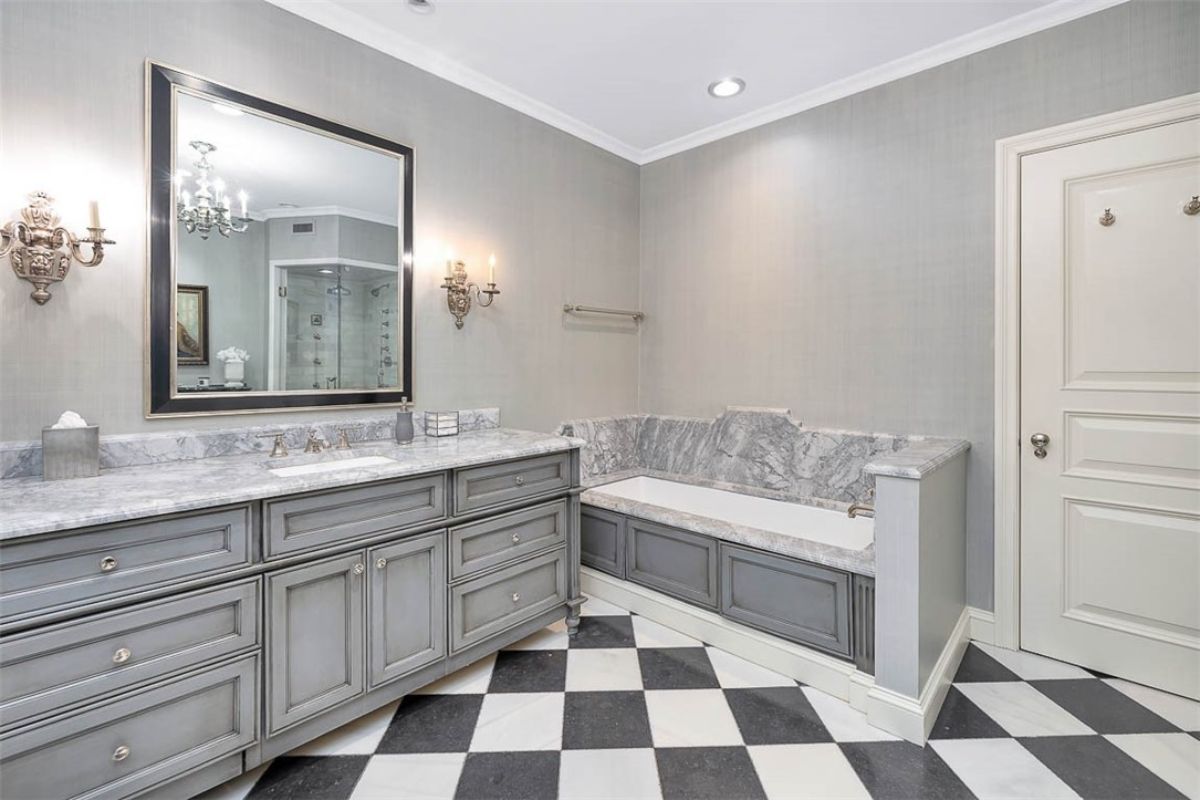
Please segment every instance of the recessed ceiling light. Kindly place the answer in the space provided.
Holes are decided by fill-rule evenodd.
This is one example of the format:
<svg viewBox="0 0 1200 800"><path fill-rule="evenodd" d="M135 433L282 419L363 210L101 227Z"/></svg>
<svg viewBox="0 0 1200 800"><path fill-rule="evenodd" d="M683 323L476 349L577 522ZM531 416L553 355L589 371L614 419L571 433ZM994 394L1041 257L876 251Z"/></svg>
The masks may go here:
<svg viewBox="0 0 1200 800"><path fill-rule="evenodd" d="M233 117L238 117L244 114L242 110L234 106L216 102L211 104L214 110L222 114Z"/></svg>
<svg viewBox="0 0 1200 800"><path fill-rule="evenodd" d="M431 14L436 10L432 0L407 0L408 8L415 13L422 14Z"/></svg>
<svg viewBox="0 0 1200 800"><path fill-rule="evenodd" d="M717 98L726 98L735 96L741 93L745 88L745 81L736 77L728 77L716 81L710 84L707 90L710 95Z"/></svg>

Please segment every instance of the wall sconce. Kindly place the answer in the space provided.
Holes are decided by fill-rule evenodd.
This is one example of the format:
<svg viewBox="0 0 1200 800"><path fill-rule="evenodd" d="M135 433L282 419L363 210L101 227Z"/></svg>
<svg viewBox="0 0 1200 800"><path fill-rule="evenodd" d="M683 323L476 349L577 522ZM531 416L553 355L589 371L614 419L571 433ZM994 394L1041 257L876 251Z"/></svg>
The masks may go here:
<svg viewBox="0 0 1200 800"><path fill-rule="evenodd" d="M100 226L97 202L90 203L89 237L80 239L59 225L59 217L53 207L53 198L41 191L29 195L30 203L20 211L20 219L11 221L0 227L0 258L7 254L17 276L36 286L31 296L40 306L52 299L45 287L64 280L68 273L73 259L86 267L94 267L102 262L104 255L103 245L116 243L104 238L104 228ZM91 255L86 260L80 251L83 244L90 245Z"/></svg>
<svg viewBox="0 0 1200 800"><path fill-rule="evenodd" d="M461 260L453 261L448 257L446 263L448 271L440 288L447 290L447 302L450 313L454 316L456 328L463 329L464 319L471 310L473 291L476 300L481 307L489 307L500 292L496 287L495 278L495 258L494 254L489 257L489 280L486 289L480 289L478 285L469 281L465 263ZM485 301L483 295L488 295Z"/></svg>

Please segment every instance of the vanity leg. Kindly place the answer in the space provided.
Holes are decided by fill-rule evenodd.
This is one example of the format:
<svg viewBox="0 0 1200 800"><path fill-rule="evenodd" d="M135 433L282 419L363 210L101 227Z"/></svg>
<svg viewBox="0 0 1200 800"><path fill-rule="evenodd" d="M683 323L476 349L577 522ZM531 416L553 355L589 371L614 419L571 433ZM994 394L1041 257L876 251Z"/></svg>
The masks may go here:
<svg viewBox="0 0 1200 800"><path fill-rule="evenodd" d="M581 607L587 598L582 596L578 596L567 601L568 611L566 618L566 624L568 636L573 638L577 634L581 619Z"/></svg>

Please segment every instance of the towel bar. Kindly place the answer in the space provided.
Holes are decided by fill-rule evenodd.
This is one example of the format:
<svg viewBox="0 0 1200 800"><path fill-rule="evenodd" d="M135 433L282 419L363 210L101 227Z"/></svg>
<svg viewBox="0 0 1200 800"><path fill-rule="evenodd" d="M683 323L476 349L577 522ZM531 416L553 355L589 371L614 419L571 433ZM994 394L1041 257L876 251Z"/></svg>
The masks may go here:
<svg viewBox="0 0 1200 800"><path fill-rule="evenodd" d="M564 313L589 313L628 316L639 322L646 316L642 311L635 311L586 306L568 303L563 306Z"/></svg>

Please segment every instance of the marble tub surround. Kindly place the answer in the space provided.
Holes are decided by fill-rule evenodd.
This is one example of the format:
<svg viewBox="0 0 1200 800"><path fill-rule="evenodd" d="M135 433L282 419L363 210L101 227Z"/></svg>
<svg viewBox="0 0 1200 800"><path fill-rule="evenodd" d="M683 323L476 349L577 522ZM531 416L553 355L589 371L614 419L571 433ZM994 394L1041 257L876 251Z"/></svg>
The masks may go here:
<svg viewBox="0 0 1200 800"><path fill-rule="evenodd" d="M155 433L100 436L100 463L102 470L251 453L270 453L272 443L269 434L283 433L289 450L301 451L310 431L316 431L327 443L336 443L339 429L347 429L351 443L385 441L395 439L395 408L327 421L191 430L174 430ZM41 441L25 442L0 442L0 480L42 475ZM498 428L500 424L500 408L459 410L460 430L466 432ZM424 428L424 411L413 411L413 424L419 430Z"/></svg>
<svg viewBox="0 0 1200 800"><path fill-rule="evenodd" d="M263 452L173 461L103 470L99 477L49 482L33 477L0 481L0 541L50 532L368 482L571 450L584 444L581 440L558 435L499 428L489 428L441 438L417 436L411 444L400 445L385 441L360 445L349 451L329 451L314 455L301 454L272 460ZM364 456L383 456L391 462L312 474L282 477L270 472L270 468Z"/></svg>

